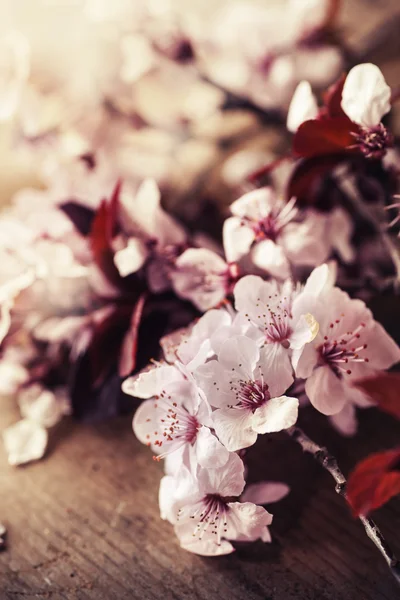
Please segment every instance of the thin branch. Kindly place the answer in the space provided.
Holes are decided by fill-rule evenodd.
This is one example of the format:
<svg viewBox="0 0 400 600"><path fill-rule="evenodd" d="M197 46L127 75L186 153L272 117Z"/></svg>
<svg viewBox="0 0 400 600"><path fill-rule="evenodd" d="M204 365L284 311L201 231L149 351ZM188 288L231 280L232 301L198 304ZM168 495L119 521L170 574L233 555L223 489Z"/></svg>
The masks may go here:
<svg viewBox="0 0 400 600"><path fill-rule="evenodd" d="M288 435L293 439L300 444L304 452L310 453L317 462L328 472L336 482L335 491L348 502L346 491L346 487L347 481L339 467L336 458L328 452L326 448L319 445L312 440L298 427L292 427L287 430ZM400 586L400 562L397 558L373 520L367 517L361 516L359 518L368 536L375 545L387 563L391 572Z"/></svg>
<svg viewBox="0 0 400 600"><path fill-rule="evenodd" d="M337 179L338 183L345 193L347 197L358 214L373 227L375 231L380 237L384 246L392 261L396 274L393 284L395 289L398 289L400 285L400 252L398 247L389 233L384 229L383 224L379 221L368 207L359 194L352 178L346 171L346 166L342 171L338 171L338 175Z"/></svg>

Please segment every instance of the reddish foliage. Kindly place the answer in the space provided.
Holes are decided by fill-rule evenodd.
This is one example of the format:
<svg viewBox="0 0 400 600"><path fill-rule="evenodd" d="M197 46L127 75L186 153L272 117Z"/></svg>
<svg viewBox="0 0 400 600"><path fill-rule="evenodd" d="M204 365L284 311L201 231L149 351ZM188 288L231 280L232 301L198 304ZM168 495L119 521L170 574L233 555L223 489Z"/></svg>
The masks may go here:
<svg viewBox="0 0 400 600"><path fill-rule="evenodd" d="M127 304L121 305L115 304L105 318L94 326L93 334L89 345L88 352L90 363L91 375L91 379L93 387L98 387L103 383L120 352L121 343L127 328L128 328L132 313L134 309L131 304Z"/></svg>
<svg viewBox="0 0 400 600"><path fill-rule="evenodd" d="M319 185L324 177L339 163L343 160L344 156L343 154L337 154L318 156L303 159L297 163L289 179L287 190L287 200L293 197L297 198L298 202L308 205L314 204L316 200Z"/></svg>
<svg viewBox="0 0 400 600"><path fill-rule="evenodd" d="M354 139L352 132L358 132L358 126L353 123L346 117L324 118L309 120L301 124L294 137L293 142L293 150L294 154L300 157L309 157L336 153L344 151L350 152L353 151Z"/></svg>
<svg viewBox="0 0 400 600"><path fill-rule="evenodd" d="M349 477L347 487L347 497L355 516L364 515L388 502L394 496L400 494L400 472L399 468L400 456L400 448L382 452L371 455L359 463Z"/></svg>
<svg viewBox="0 0 400 600"><path fill-rule="evenodd" d="M369 397L382 411L386 412L399 419L400 419L400 373L378 373L380 374L357 381L353 384Z"/></svg>
<svg viewBox="0 0 400 600"><path fill-rule="evenodd" d="M139 298L133 310L131 317L130 327L123 340L119 361L119 374L121 378L129 376L136 366L136 361L139 329L147 296L144 292Z"/></svg>
<svg viewBox="0 0 400 600"><path fill-rule="evenodd" d="M274 160L253 172L247 176L247 180L252 183L258 183L270 174L275 168L279 167L282 163L290 158L290 156L286 155Z"/></svg>
<svg viewBox="0 0 400 600"><path fill-rule="evenodd" d="M347 75L343 74L335 83L331 85L325 93L323 97L324 103L324 107L322 110L323 115L331 118L340 117L346 117L346 116L341 106L342 94L344 85Z"/></svg>
<svg viewBox="0 0 400 600"><path fill-rule="evenodd" d="M108 281L118 288L121 287L122 279L114 263L114 253L111 246L112 239L115 234L117 226L117 215L120 189L121 185L119 181L116 186L110 201L103 200L94 218L89 235L89 238L94 261Z"/></svg>

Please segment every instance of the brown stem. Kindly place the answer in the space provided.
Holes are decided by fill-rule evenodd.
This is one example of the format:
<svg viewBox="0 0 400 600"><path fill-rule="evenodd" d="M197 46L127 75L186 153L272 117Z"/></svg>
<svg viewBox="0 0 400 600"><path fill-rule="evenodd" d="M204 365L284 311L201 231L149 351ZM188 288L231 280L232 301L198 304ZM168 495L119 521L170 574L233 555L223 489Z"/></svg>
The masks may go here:
<svg viewBox="0 0 400 600"><path fill-rule="evenodd" d="M293 439L300 444L304 452L310 453L317 462L328 472L336 482L335 491L348 502L346 491L346 485L347 481L339 467L336 458L328 452L325 447L320 446L311 439L298 427L292 427L287 430L288 435ZM391 572L400 586L400 562L397 558L373 520L367 517L361 516L359 518L368 536L378 549L388 565Z"/></svg>
<svg viewBox="0 0 400 600"><path fill-rule="evenodd" d="M393 287L397 290L400 286L400 253L398 248L392 237L385 229L385 224L379 221L363 200L358 191L351 176L347 171L345 166L342 170L338 170L337 175L337 180L339 185L343 189L354 208L363 219L372 225L372 226L381 239L383 244L391 259L396 273L393 283Z"/></svg>

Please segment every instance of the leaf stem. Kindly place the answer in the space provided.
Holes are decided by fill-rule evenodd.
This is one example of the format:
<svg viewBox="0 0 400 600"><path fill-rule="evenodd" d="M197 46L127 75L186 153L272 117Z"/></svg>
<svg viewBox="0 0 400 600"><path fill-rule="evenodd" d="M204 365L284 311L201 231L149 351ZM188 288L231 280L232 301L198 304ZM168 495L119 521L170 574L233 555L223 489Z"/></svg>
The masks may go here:
<svg viewBox="0 0 400 600"><path fill-rule="evenodd" d="M299 428L294 426L286 430L289 436L300 444L304 452L310 453L317 462L328 472L336 482L335 491L348 502L346 491L346 487L347 481L339 467L336 458L328 452L326 448L319 445L310 438ZM363 525L367 535L375 545L385 560L392 574L400 587L400 562L397 558L377 526L373 520L368 517L363 516L359 516L359 519Z"/></svg>

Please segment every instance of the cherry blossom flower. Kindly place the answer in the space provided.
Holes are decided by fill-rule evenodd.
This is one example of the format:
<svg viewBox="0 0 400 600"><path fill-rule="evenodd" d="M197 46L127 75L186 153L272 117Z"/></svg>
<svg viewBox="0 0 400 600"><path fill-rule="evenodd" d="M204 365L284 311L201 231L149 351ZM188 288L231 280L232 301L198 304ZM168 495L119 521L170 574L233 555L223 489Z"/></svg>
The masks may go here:
<svg viewBox="0 0 400 600"><path fill-rule="evenodd" d="M188 551L205 556L227 555L235 550L230 541L252 541L268 535L267 528L272 520L272 515L263 508L250 502L234 501L242 492L245 485L244 466L240 458L235 454L230 454L225 466L215 469L211 468L205 469L199 466L192 472L184 466L175 476L165 476L161 482L159 499L162 518L167 519L173 524L181 546Z"/></svg>
<svg viewBox="0 0 400 600"><path fill-rule="evenodd" d="M197 369L194 375L211 405L217 409L213 414L213 423L216 434L229 451L236 451L254 444L258 434L275 432L292 426L297 421L298 407L298 399L281 395L292 385L293 377L284 363L276 362L266 345L260 349L255 341L244 336L237 336L229 339L222 344L217 360L212 360Z"/></svg>
<svg viewBox="0 0 400 600"><path fill-rule="evenodd" d="M138 190L135 196L128 194L121 194L121 218L128 241L127 245L115 253L114 261L122 277L137 272L148 260L147 273L150 289L156 292L162 291L170 286L169 279L169 271L172 265L183 249L187 238L183 228L160 207L161 194L154 180L145 180Z"/></svg>
<svg viewBox="0 0 400 600"><path fill-rule="evenodd" d="M172 454L178 455L177 465L181 461L187 461L194 460L204 467L224 464L228 457L228 453L211 432L208 426L212 424L210 407L201 392L191 380L189 374L185 376L176 366L168 365L161 365L152 368L138 376L126 380L123 385L124 391L137 397L149 399L142 403L136 411L133 421L133 429L136 436L143 443L150 446L160 459Z"/></svg>
<svg viewBox="0 0 400 600"><path fill-rule="evenodd" d="M289 124L290 129L295 132L293 144L294 153L299 156L308 157L330 154L337 154L337 163L344 159L344 155L360 153L368 159L382 159L393 144L392 136L381 122L382 117L390 111L391 91L378 67L370 63L363 63L352 68L345 79L340 79L326 95L324 106L318 111L300 123L302 110L299 98L300 92L305 104L304 113L310 111L313 101L308 90L302 87L294 99Z"/></svg>
<svg viewBox="0 0 400 600"><path fill-rule="evenodd" d="M327 279L327 267L323 266L314 271L303 291L293 286L292 282L288 280L281 285L274 281L265 281L259 277L250 275L243 278L237 283L234 290L235 304L236 309L247 318L248 322L255 327L252 337L258 336L259 343L264 345L264 361L269 356L271 360L271 367L285 369L288 377L292 375L291 350L301 351L303 347L314 339L318 331L318 323L309 311L314 305L314 295L319 293L320 287L324 285Z"/></svg>
<svg viewBox="0 0 400 600"><path fill-rule="evenodd" d="M352 381L372 374L377 370L388 368L400 360L400 349L379 323L374 320L371 312L361 300L351 300L345 292L337 288L333 288L320 294L313 308L313 313L319 324L319 331L314 340L303 349L296 365L296 376L307 379L305 389L311 402L322 414L333 415L341 412L347 404L367 407L370 403L361 391L351 386Z"/></svg>
<svg viewBox="0 0 400 600"><path fill-rule="evenodd" d="M292 198L287 204L277 196L271 188L261 188L245 194L231 205L232 216L225 221L223 230L224 248L228 261L235 262L249 255L254 265L279 279L289 278L292 266L318 266L327 260L334 249L338 249L347 261L352 257L349 241L352 231L350 220L342 209L337 208L328 216L311 209L301 212L296 206L296 199Z"/></svg>
<svg viewBox="0 0 400 600"><path fill-rule="evenodd" d="M192 301L199 310L205 311L218 305L230 294L238 278L238 270L235 264L228 264L214 252L205 248L189 248L176 259L170 276L174 289L179 296Z"/></svg>

